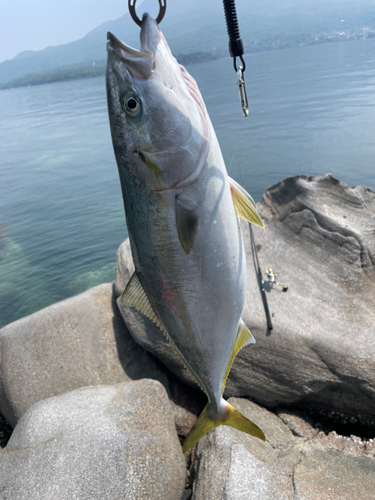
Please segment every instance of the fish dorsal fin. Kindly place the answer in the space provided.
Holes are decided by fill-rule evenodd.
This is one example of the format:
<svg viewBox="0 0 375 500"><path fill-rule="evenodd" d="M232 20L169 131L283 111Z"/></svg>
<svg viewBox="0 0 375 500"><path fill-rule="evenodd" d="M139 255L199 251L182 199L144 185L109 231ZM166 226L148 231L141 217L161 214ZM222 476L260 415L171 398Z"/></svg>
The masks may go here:
<svg viewBox="0 0 375 500"><path fill-rule="evenodd" d="M225 386L232 364L238 352L245 346L249 344L255 344L255 339L241 318L237 336L236 342L229 362L223 383L222 391L224 391Z"/></svg>
<svg viewBox="0 0 375 500"><path fill-rule="evenodd" d="M229 177L230 188L234 205L238 216L244 219L253 224L255 224L263 228L264 226L262 221L257 210L256 205L253 199L247 191L235 181Z"/></svg>
<svg viewBox="0 0 375 500"><path fill-rule="evenodd" d="M204 390L201 384L188 365L162 325L157 317L155 312L137 275L134 273L128 283L120 299L127 305L133 307L146 316L158 326L174 350L178 355L193 379L204 392Z"/></svg>
<svg viewBox="0 0 375 500"><path fill-rule="evenodd" d="M193 247L198 231L199 227L199 217L194 208L189 207L187 203L182 201L178 195L177 195L175 199L175 205L176 223L179 240L184 251L188 255L191 251Z"/></svg>
<svg viewBox="0 0 375 500"><path fill-rule="evenodd" d="M143 314L151 320L163 331L163 328L154 311L150 302L138 277L135 272L128 283L121 297L122 302L129 306L133 307Z"/></svg>

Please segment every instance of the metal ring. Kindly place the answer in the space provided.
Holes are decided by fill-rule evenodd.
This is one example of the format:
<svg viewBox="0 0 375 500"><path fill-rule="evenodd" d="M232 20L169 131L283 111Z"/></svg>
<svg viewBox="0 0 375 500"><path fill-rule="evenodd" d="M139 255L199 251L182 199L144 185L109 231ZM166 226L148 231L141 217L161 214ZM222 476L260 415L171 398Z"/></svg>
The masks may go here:
<svg viewBox="0 0 375 500"><path fill-rule="evenodd" d="M139 18L136 13L135 7L136 3L137 0L128 0L128 6L129 12L133 20L137 25L141 27L142 26L142 22ZM164 17L166 12L166 4L167 0L158 0L160 8L159 13L156 19L157 24L160 24Z"/></svg>

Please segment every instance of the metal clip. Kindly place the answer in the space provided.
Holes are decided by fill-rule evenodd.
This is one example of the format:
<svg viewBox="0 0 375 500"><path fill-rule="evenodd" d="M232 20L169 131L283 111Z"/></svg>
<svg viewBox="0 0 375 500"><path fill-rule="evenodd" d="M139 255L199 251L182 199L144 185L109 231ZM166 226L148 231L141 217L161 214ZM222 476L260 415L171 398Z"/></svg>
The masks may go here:
<svg viewBox="0 0 375 500"><path fill-rule="evenodd" d="M239 90L240 101L241 105L242 113L244 117L247 117L249 112L248 107L248 102L246 88L244 77L243 67L239 66L237 70L237 82Z"/></svg>

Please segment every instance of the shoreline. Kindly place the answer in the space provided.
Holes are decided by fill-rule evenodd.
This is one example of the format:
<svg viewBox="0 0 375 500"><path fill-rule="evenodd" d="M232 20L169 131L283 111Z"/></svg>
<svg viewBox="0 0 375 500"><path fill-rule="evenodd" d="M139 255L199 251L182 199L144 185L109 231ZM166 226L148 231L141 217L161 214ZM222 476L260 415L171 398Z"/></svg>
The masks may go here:
<svg viewBox="0 0 375 500"><path fill-rule="evenodd" d="M106 60L104 59L97 62L85 62L62 66L50 70L34 73L30 73L23 76L0 85L0 91L64 82L95 78L105 75L106 67ZM291 46L279 46L272 48L267 48L245 52L245 55L264 53L308 47L319 45L359 41L375 39L375 33L371 32L371 36L340 39L331 39ZM229 55L219 55L204 51L184 54L178 54L176 57L179 63L186 66L196 64L200 64L230 57Z"/></svg>

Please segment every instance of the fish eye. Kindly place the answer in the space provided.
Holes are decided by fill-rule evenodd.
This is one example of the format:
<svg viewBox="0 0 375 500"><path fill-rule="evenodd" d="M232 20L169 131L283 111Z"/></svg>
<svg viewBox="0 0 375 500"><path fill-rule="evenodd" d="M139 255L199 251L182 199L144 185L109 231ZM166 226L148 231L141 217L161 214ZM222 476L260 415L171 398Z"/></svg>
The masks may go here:
<svg viewBox="0 0 375 500"><path fill-rule="evenodd" d="M141 110L141 104L139 98L133 93L128 93L122 98L121 103L121 105L123 110L127 115L131 117L135 117L138 116Z"/></svg>

